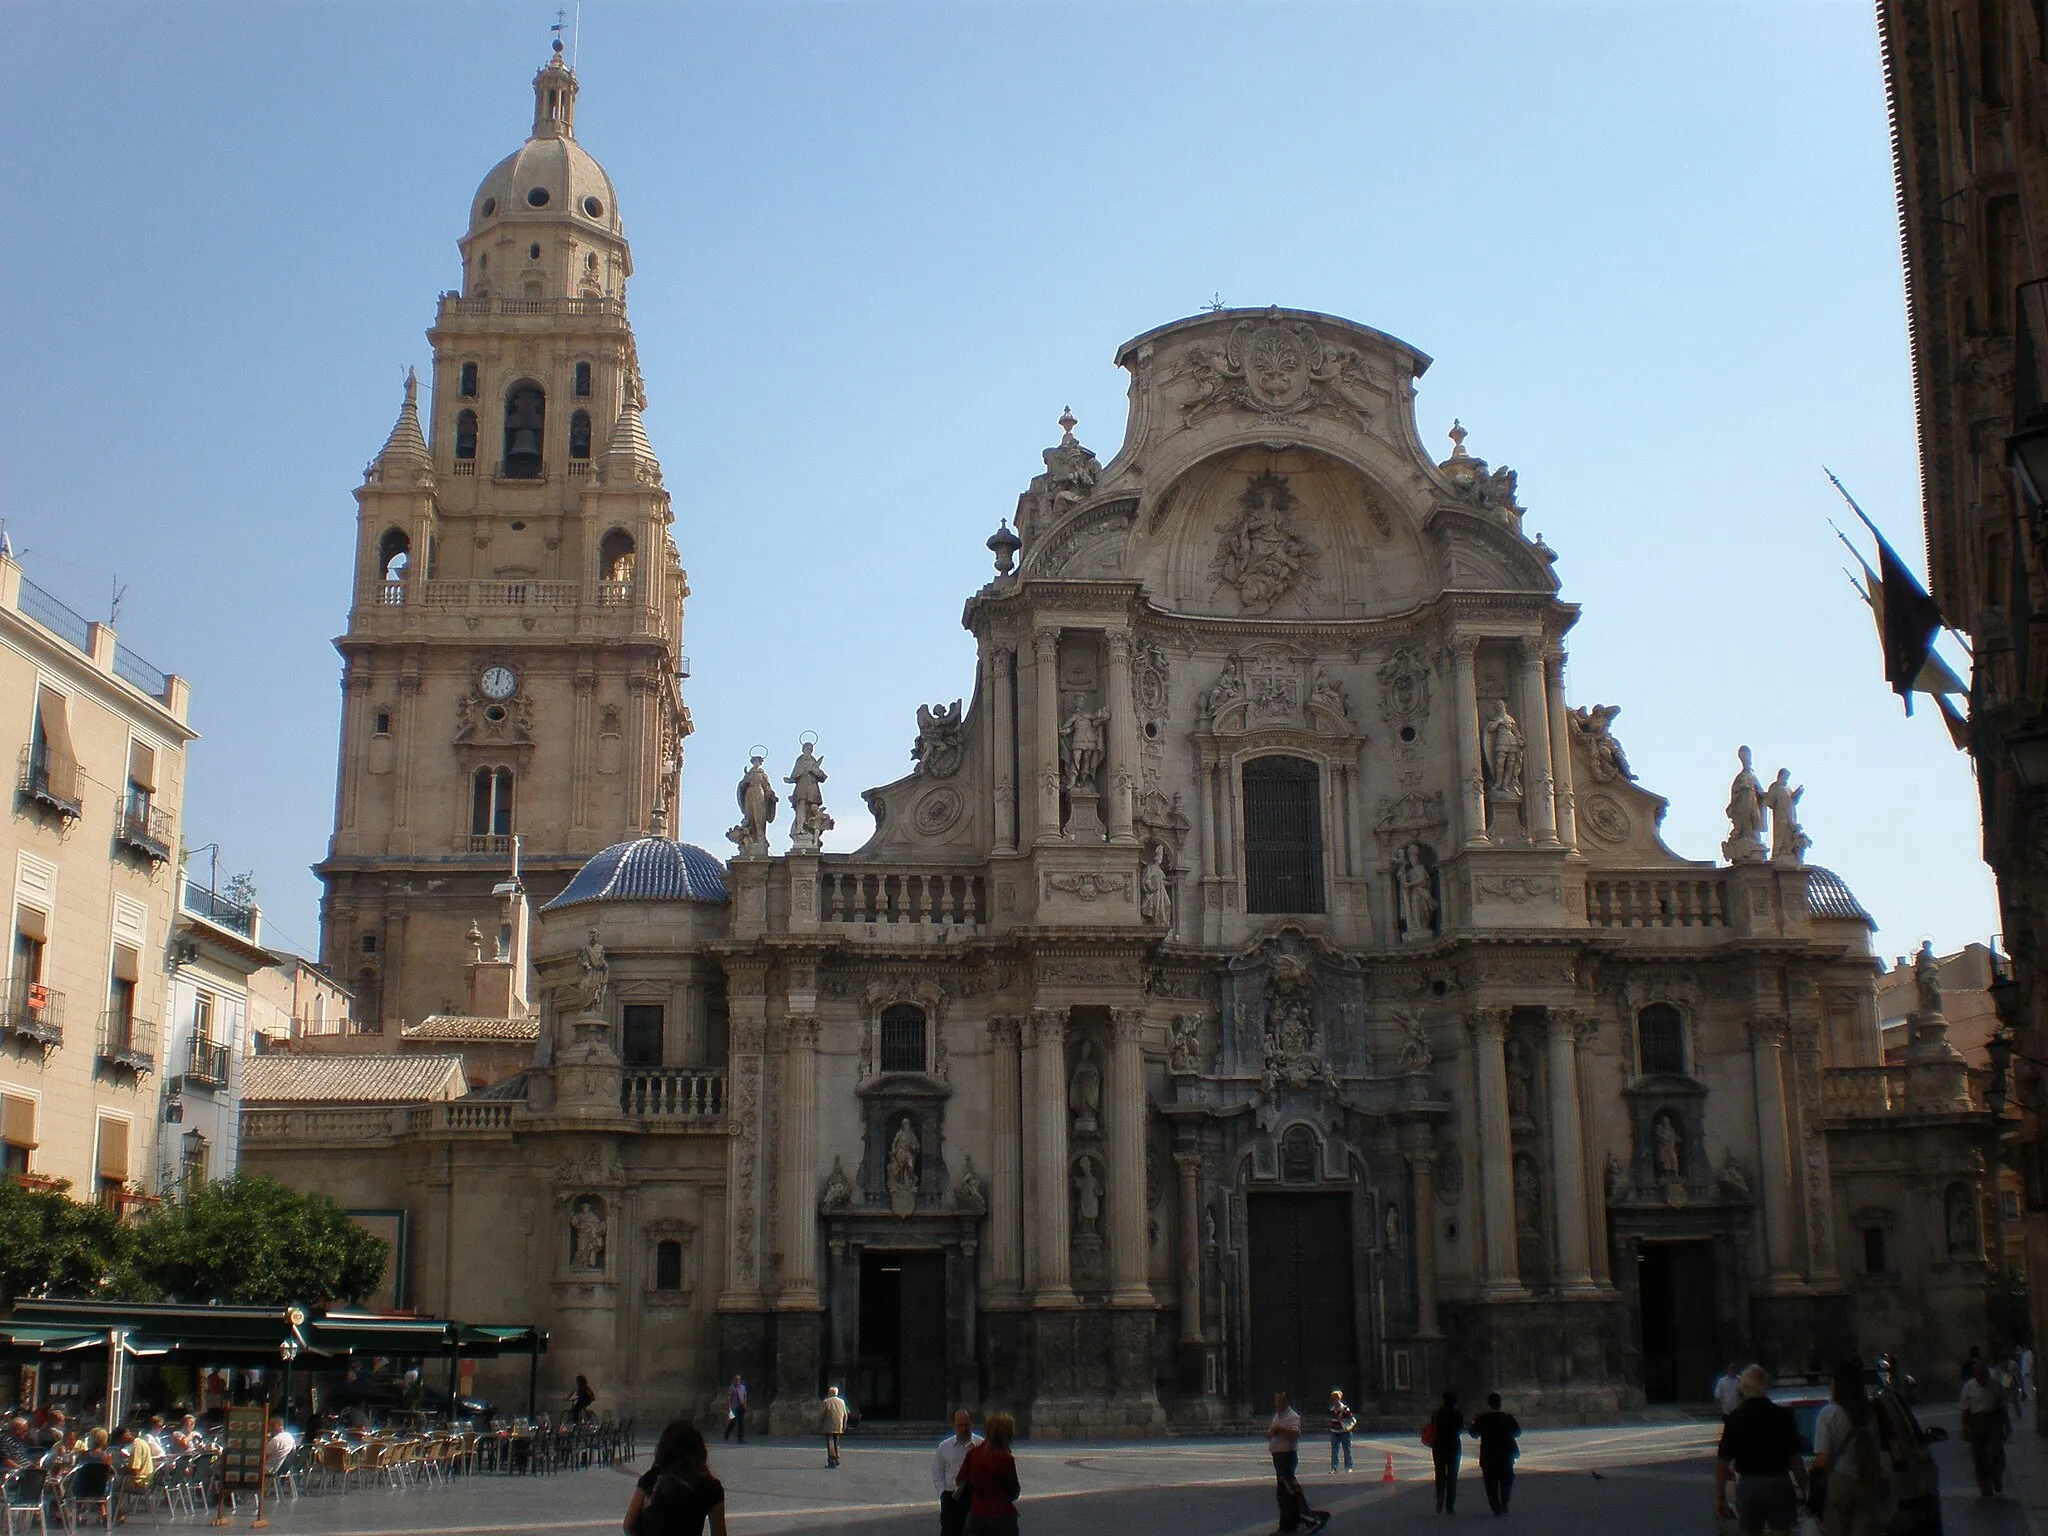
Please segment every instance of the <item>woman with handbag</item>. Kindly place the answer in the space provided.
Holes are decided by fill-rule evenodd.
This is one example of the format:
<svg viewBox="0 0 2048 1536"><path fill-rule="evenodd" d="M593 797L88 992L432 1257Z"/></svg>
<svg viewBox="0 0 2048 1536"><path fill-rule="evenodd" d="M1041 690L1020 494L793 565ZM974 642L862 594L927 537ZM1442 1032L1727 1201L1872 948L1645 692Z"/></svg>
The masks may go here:
<svg viewBox="0 0 2048 1536"><path fill-rule="evenodd" d="M1454 1390L1445 1388L1440 1406L1424 1424L1421 1440L1431 1449L1435 1481L1436 1508L1439 1513L1454 1514L1461 1450L1461 1439L1466 1425Z"/></svg>

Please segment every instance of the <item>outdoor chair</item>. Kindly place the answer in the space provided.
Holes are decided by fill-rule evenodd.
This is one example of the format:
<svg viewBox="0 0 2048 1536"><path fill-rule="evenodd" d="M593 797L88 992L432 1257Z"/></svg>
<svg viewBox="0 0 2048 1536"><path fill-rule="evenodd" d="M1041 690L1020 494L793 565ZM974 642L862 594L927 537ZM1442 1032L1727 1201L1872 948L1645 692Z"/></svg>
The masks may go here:
<svg viewBox="0 0 2048 1536"><path fill-rule="evenodd" d="M46 1536L49 1528L45 1498L46 1475L41 1467L31 1466L17 1469L0 1478L0 1511L5 1517L5 1536L12 1536L32 1528Z"/></svg>
<svg viewBox="0 0 2048 1536"><path fill-rule="evenodd" d="M355 1461L350 1447L339 1441L328 1441L320 1444L315 1453L321 1484L328 1488L342 1490L347 1488L350 1475L355 1469Z"/></svg>
<svg viewBox="0 0 2048 1536"><path fill-rule="evenodd" d="M287 1497L295 1501L301 1497L301 1485L307 1471L310 1459L310 1446L297 1443L268 1475L273 1497Z"/></svg>
<svg viewBox="0 0 2048 1536"><path fill-rule="evenodd" d="M90 1461L80 1464L70 1475L64 1498L64 1516L66 1525L75 1531L83 1527L85 1517L89 1512L97 1523L110 1532L116 1524L116 1507L118 1500L117 1469L108 1462Z"/></svg>
<svg viewBox="0 0 2048 1536"><path fill-rule="evenodd" d="M209 1448L195 1453L190 1459L185 1480L186 1498L190 1513L197 1517L205 1514L214 1504L220 1479L220 1452Z"/></svg>

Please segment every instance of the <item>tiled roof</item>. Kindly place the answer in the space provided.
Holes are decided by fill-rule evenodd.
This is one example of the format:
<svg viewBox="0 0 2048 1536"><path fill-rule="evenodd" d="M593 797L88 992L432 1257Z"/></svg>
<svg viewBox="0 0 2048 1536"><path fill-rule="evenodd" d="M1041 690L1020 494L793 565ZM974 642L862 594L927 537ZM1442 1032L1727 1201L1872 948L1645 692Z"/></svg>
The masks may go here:
<svg viewBox="0 0 2048 1536"><path fill-rule="evenodd" d="M588 902L689 900L721 903L727 900L723 863L704 848L657 837L647 837L614 845L593 856L543 912Z"/></svg>
<svg viewBox="0 0 2048 1536"><path fill-rule="evenodd" d="M442 1101L459 1097L468 1089L459 1055L323 1055L270 1054L251 1057L244 1065L242 1096L243 1105L313 1103L381 1104Z"/></svg>
<svg viewBox="0 0 2048 1536"><path fill-rule="evenodd" d="M404 1039L427 1041L497 1041L532 1042L538 1039L539 1025L537 1017L493 1018L452 1014L432 1014L415 1025L404 1026L401 1032Z"/></svg>
<svg viewBox="0 0 2048 1536"><path fill-rule="evenodd" d="M1813 917L1828 919L1860 920L1874 928L1875 924L1869 913L1862 907L1841 877L1832 871L1820 866L1808 866L1808 904Z"/></svg>

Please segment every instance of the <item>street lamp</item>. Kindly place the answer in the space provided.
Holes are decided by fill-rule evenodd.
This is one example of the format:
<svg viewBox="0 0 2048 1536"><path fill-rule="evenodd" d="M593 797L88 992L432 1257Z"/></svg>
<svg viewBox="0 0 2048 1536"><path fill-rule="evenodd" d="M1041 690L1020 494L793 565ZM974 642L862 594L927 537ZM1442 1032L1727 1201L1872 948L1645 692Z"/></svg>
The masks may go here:
<svg viewBox="0 0 2048 1536"><path fill-rule="evenodd" d="M2005 750L2023 787L2030 791L2048 789L2048 724L2035 724L2012 733L2003 738Z"/></svg>

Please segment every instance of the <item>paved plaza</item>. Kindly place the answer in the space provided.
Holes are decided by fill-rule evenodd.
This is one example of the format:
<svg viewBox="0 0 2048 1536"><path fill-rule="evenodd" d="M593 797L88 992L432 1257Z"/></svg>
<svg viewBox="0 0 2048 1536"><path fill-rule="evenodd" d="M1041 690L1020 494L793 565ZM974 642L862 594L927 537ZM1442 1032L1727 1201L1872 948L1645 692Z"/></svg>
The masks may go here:
<svg viewBox="0 0 2048 1536"><path fill-rule="evenodd" d="M1069 1442L1021 1445L1022 1525L1027 1532L1081 1536L1261 1536L1275 1527L1269 1468L1260 1441L1202 1439L1134 1444ZM1683 1421L1527 1432L1515 1493L1513 1526L1536 1536L1712 1533L1710 1454L1717 1425ZM847 1532L854 1536L932 1535L938 1527L928 1479L930 1447L862 1438L849 1436L843 1469L827 1472L819 1444L786 1440L714 1447L714 1469L727 1487L729 1522L735 1533ZM629 1469L597 1469L540 1479L491 1475L398 1494L372 1489L314 1497L273 1510L273 1529L285 1533L410 1536L414 1533L597 1533L617 1530L641 1462ZM1322 1440L1304 1439L1303 1476L1316 1504L1334 1511L1332 1532L1436 1529L1427 1452L1414 1437L1360 1437L1355 1441L1356 1472L1330 1478ZM1982 1502L1971 1486L1966 1450L1953 1442L1935 1448L1942 1467L1946 1531L1964 1536L2018 1536L2047 1528L2029 1523L2026 1495L2034 1481L2048 1489L2048 1452L2029 1431L2014 1437L2015 1494ZM1466 1456L1457 1519L1489 1519L1474 1460ZM1390 1491L1379 1480L1389 1452L1399 1479ZM1934 1411L1925 1420L1954 1430L1952 1412Z"/></svg>

